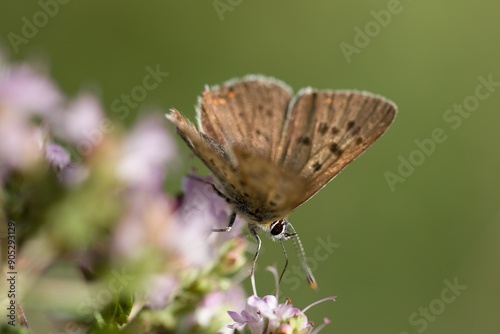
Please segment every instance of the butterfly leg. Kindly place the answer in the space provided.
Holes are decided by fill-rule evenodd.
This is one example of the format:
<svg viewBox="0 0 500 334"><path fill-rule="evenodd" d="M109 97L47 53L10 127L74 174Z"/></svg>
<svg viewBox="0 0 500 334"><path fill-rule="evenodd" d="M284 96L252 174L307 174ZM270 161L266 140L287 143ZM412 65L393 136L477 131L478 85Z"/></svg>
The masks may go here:
<svg viewBox="0 0 500 334"><path fill-rule="evenodd" d="M230 216L228 226L225 228L216 228L212 229L212 232L227 232L231 231L231 230L236 218L236 212L233 212Z"/></svg>
<svg viewBox="0 0 500 334"><path fill-rule="evenodd" d="M252 263L251 271L250 276L254 295L257 295L256 289L255 278L255 269L258 256L260 252L262 242L256 231L254 227L250 226L249 225L250 232L257 242L257 247Z"/></svg>
<svg viewBox="0 0 500 334"><path fill-rule="evenodd" d="M285 257L285 264L283 269L279 278L279 282L280 284L285 273L288 266L288 261L289 263L287 252L283 242L283 239L280 239L280 243Z"/></svg>
<svg viewBox="0 0 500 334"><path fill-rule="evenodd" d="M230 200L212 183L204 180L196 176L192 175L188 175L188 177L200 182L210 185L216 194L226 200L226 202L230 203ZM214 232L227 232L231 231L232 227L234 224L236 217L236 212L233 212L230 216L228 226L224 228L215 228L211 230Z"/></svg>
<svg viewBox="0 0 500 334"><path fill-rule="evenodd" d="M210 185L216 194L224 199L229 203L230 202L227 196L220 191L213 183L209 182L198 177L190 174L188 177L197 181Z"/></svg>

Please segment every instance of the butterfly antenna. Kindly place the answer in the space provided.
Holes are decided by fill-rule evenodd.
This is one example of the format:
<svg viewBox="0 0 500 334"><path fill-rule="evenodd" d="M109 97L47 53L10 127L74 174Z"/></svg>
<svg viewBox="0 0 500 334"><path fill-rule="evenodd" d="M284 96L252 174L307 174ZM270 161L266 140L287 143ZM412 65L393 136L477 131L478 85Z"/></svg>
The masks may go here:
<svg viewBox="0 0 500 334"><path fill-rule="evenodd" d="M288 227L292 233L291 234L291 238L293 242L300 264L305 274L309 284L312 289L317 289L317 283L308 264L307 264L305 251L300 239L294 228L291 223L288 223Z"/></svg>

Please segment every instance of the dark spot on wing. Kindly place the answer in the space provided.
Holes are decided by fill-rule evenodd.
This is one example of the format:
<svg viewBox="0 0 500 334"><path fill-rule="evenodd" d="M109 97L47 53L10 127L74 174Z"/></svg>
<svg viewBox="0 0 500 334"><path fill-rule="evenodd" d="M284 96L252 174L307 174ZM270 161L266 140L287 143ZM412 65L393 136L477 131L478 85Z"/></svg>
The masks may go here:
<svg viewBox="0 0 500 334"><path fill-rule="evenodd" d="M312 167L314 172L316 172L320 170L322 166L323 165L318 162L315 162Z"/></svg>
<svg viewBox="0 0 500 334"><path fill-rule="evenodd" d="M358 126L357 127L356 126L352 132L353 135L355 135L359 134L361 128Z"/></svg>
<svg viewBox="0 0 500 334"><path fill-rule="evenodd" d="M358 146L359 145L363 142L363 138L361 137L357 137L355 142Z"/></svg>
<svg viewBox="0 0 500 334"><path fill-rule="evenodd" d="M337 143L334 143L330 144L329 148L332 153L335 153L339 150L338 145Z"/></svg>
<svg viewBox="0 0 500 334"><path fill-rule="evenodd" d="M255 129L255 134L260 138L265 138L263 139L267 142L265 143L269 143L269 141L270 141L268 136L264 135L258 128L256 131Z"/></svg>
<svg viewBox="0 0 500 334"><path fill-rule="evenodd" d="M310 144L311 146L311 141L309 137L307 136L300 136L297 140L297 142L303 145L309 146Z"/></svg>
<svg viewBox="0 0 500 334"><path fill-rule="evenodd" d="M354 121L349 121L347 124L347 130L349 130L354 127L355 123Z"/></svg>
<svg viewBox="0 0 500 334"><path fill-rule="evenodd" d="M255 132L257 136L261 137L262 139L263 137L266 142L270 142L270 141L269 137L265 135L264 135L258 128Z"/></svg>
<svg viewBox="0 0 500 334"><path fill-rule="evenodd" d="M274 207L278 204L276 202L272 201L271 202L270 200L269 205Z"/></svg>
<svg viewBox="0 0 500 334"><path fill-rule="evenodd" d="M339 147L337 143L331 143L329 147L330 151L338 156L342 155L343 152Z"/></svg>
<svg viewBox="0 0 500 334"><path fill-rule="evenodd" d="M244 191L243 196L247 198L249 197L249 194L246 192L245 193Z"/></svg>
<svg viewBox="0 0 500 334"><path fill-rule="evenodd" d="M325 123L323 122L319 124L318 130L321 135L324 135L328 130L328 125Z"/></svg>
<svg viewBox="0 0 500 334"><path fill-rule="evenodd" d="M267 109L266 112L266 113L268 117L272 117L273 115L272 110L271 109Z"/></svg>
<svg viewBox="0 0 500 334"><path fill-rule="evenodd" d="M339 129L336 127L332 127L331 131L332 135L335 135L339 133Z"/></svg>
<svg viewBox="0 0 500 334"><path fill-rule="evenodd" d="M260 103L257 107L259 112L261 112L263 109L263 107Z"/></svg>

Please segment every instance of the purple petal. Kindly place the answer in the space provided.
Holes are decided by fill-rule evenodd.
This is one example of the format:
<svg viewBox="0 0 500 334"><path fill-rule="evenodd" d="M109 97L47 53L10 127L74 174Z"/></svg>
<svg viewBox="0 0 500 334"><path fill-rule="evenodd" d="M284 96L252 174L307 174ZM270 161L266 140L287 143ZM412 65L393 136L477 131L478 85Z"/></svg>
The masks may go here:
<svg viewBox="0 0 500 334"><path fill-rule="evenodd" d="M148 285L147 298L146 304L150 307L154 309L159 309L165 307L168 303L169 299L171 295L178 283L176 279L169 275L158 275L151 278Z"/></svg>
<svg viewBox="0 0 500 334"><path fill-rule="evenodd" d="M249 329L252 334L260 334L264 333L265 321L264 323L263 319L261 319L257 322L252 322L247 324Z"/></svg>
<svg viewBox="0 0 500 334"><path fill-rule="evenodd" d="M70 156L68 152L61 146L53 143L48 143L45 147L45 155L48 162L55 167L62 169L66 167L70 162Z"/></svg>
<svg viewBox="0 0 500 334"><path fill-rule="evenodd" d="M248 324L249 323L253 323L258 322L262 319L261 318L258 314L253 314L250 312L246 310L243 310L241 314Z"/></svg>
<svg viewBox="0 0 500 334"><path fill-rule="evenodd" d="M278 306L278 302L275 296L273 295L267 295L262 298L262 300L267 304L270 309L274 309Z"/></svg>
<svg viewBox="0 0 500 334"><path fill-rule="evenodd" d="M149 189L161 189L167 164L173 161L176 155L176 149L173 140L164 128L160 121L161 118L154 115L140 121L125 140L121 152L121 157L118 166L118 175L126 182L133 186Z"/></svg>
<svg viewBox="0 0 500 334"><path fill-rule="evenodd" d="M256 296L252 296L248 298L247 303L248 308L247 309L253 313L260 314L267 318L275 316L274 315L273 310L267 302L263 300ZM271 306L273 303L272 298L268 298L269 302L270 300Z"/></svg>
<svg viewBox="0 0 500 334"><path fill-rule="evenodd" d="M183 181L183 188L184 192L183 201L190 203L189 209L197 209L201 210L213 220L211 227L214 228L224 228L228 226L229 217L231 212L224 198L218 195L207 182L212 183L214 182L213 178L196 175L186 177ZM220 244L234 238L240 234L242 229L245 225L244 221L240 218L238 216L230 232L220 233L215 233L212 237L216 244Z"/></svg>
<svg viewBox="0 0 500 334"><path fill-rule="evenodd" d="M57 105L62 101L62 96L57 88L48 77L35 71L33 68L27 65L11 66L2 72L0 67L0 100L5 107L11 108L17 112L26 116L34 114L46 114L55 110Z"/></svg>
<svg viewBox="0 0 500 334"><path fill-rule="evenodd" d="M231 329L237 329L243 326L242 324L238 323L234 323L227 326L227 327Z"/></svg>
<svg viewBox="0 0 500 334"><path fill-rule="evenodd" d="M245 318L238 313L233 311L227 311L228 314L232 319L234 321L237 323L238 327L242 326L243 325L247 322ZM236 324L233 324L233 326L236 325ZM230 327L233 328L235 327Z"/></svg>
<svg viewBox="0 0 500 334"><path fill-rule="evenodd" d="M58 115L52 119L54 133L58 136L68 141L78 145L93 148L101 143L106 133L111 131L113 127L110 120L104 120L102 108L99 100L94 95L87 93L82 93L64 110L59 110Z"/></svg>
<svg viewBox="0 0 500 334"><path fill-rule="evenodd" d="M1 105L0 107L0 174L3 169L9 170L10 168L21 169L29 166L43 158L43 153L41 149L38 129L19 118L7 109L7 114L2 114Z"/></svg>

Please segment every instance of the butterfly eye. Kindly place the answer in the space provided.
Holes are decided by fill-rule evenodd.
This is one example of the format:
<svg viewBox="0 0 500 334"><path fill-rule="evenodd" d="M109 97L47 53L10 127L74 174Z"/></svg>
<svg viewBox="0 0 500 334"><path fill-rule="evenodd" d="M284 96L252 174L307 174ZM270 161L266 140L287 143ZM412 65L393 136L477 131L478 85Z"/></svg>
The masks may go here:
<svg viewBox="0 0 500 334"><path fill-rule="evenodd" d="M270 229L270 234L273 236L279 236L284 232L286 225L286 221L284 220L280 220L273 222Z"/></svg>

